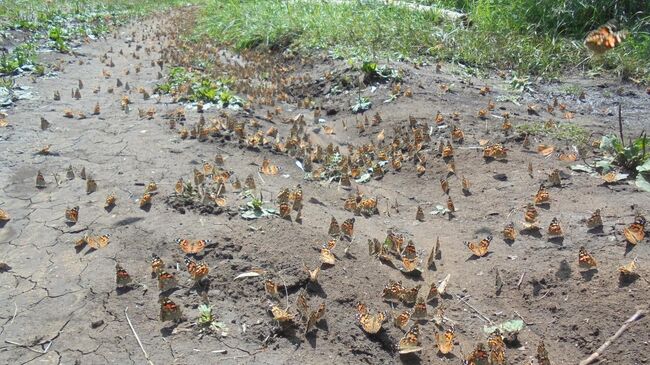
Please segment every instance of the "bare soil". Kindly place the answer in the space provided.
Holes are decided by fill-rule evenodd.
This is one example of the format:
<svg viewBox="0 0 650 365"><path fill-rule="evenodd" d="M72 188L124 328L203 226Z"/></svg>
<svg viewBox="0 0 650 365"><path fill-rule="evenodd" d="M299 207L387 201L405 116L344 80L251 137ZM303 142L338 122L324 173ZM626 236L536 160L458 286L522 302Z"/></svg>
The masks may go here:
<svg viewBox="0 0 650 365"><path fill-rule="evenodd" d="M507 82L499 78L478 79L451 65L415 67L404 63L390 64L405 71L401 90L412 89L412 98L402 95L387 104L392 84L372 81L360 91L374 102L368 118L379 112L382 122L361 132L355 127L366 116L352 114L349 103L358 95L356 86L336 96L329 92L344 77L357 81L360 75L344 62L323 58L300 59L274 54L233 56L227 52L212 53L239 81L240 96L264 73L274 81L284 78L286 87L269 96L274 105L260 105L260 94L248 109L236 111L211 108L202 113L165 95L145 100L138 87L152 94L161 68L152 63L163 59L162 74L185 55L177 33L187 15L178 10L175 18L168 14L130 24L101 40L82 45L73 55L44 54L42 60L65 67L56 77L16 80L33 88L36 99L23 101L7 111L9 126L1 128L0 207L12 216L0 229L1 260L12 268L0 274L0 364L147 364L127 321L125 308L153 364L243 363L260 364L290 363L461 363L478 342L485 342L484 325L522 318L527 325L518 335L519 344L506 350L508 364L529 364L543 340L553 364L575 364L596 350L637 309L649 306L649 240L627 247L621 230L639 213L649 216L650 196L626 182L606 186L600 178L572 171L568 163L536 153L536 146L543 143L569 150L563 142L531 136L531 149L523 149L521 136L501 132L502 112L509 112L514 126L532 122L576 123L597 135L617 132L616 103L623 103L625 135L636 136L647 126L650 96L638 87L611 79L576 79L536 86L518 105L497 98L509 93ZM251 149L216 132L204 141L179 138L180 121L173 130L164 114L184 106L188 129L204 117L207 122L227 119L244 123L247 136L274 126L285 139L292 125L284 122L302 113L306 122L305 132L314 144L339 146L342 153L368 143L378 144L377 134L384 129L387 143L395 136L394 128L409 128L409 115L431 127L431 141L422 149L427 158L426 172L418 176L414 161L405 161L402 168L346 190L335 182L306 180L294 157L265 148ZM269 207L280 190L301 184L305 196L301 223L275 217L249 221L241 218L237 209L248 201L227 185L226 207L174 204L174 186L179 177L192 181L192 171L219 154L225 157L225 168L241 181L251 174ZM446 296L427 308L430 317L442 305L446 318L441 330L431 321L421 322L422 353L400 357L395 347L405 332L393 326L391 312L406 309L401 303L394 308L380 296L391 278L412 286L441 280L451 274ZM383 242L389 229L411 238L424 259L439 237L442 257L419 278L405 275L368 255L367 240L376 238ZM322 269L318 285L310 283L304 264L312 269L319 265L319 248L327 242L331 216L341 222L354 216L344 208L344 199L357 190L378 200L379 215L356 217L353 239L347 254L345 242L338 242L336 265ZM647 364L650 360L650 323L646 318L635 324L602 355L601 364ZM513 243L505 243L500 232L512 220L520 231L524 208L553 169L561 169L562 187L548 187L552 203L540 209L540 234L520 234ZM179 288L167 295L183 309L180 323L160 322L157 281L151 277L150 255L158 254L179 280ZM325 317L306 336L300 319L293 328L282 328L268 310L271 302L296 313L296 298L304 288L312 306L326 303ZM196 257L209 265L211 274L199 287L190 282L176 238L208 239L214 242ZM454 143L455 174L448 175L446 164L436 153L438 141L449 139L449 128L437 128L434 118L439 111L450 124L451 114L458 111L465 143ZM356 321L356 304L360 301L389 315L379 335L365 335ZM216 319L228 326L227 336L202 332L196 323L200 303L213 304ZM454 326L457 342L451 355L441 356L436 349L434 334ZM501 142L509 149L506 161L484 161L479 141ZM453 217L428 214L447 199L438 182L442 176L449 178L450 194L457 210ZM74 245L83 235L111 234L107 248L76 251ZM487 257L474 258L463 242L479 240L490 234L494 236ZM621 283L617 267L638 258L640 279ZM131 290L115 290L115 263L124 267L135 280ZM137 204L148 182L155 181L160 189L147 211ZM596 271L578 268L578 249L583 246L599 261ZM601 209L605 226L599 232L588 231L583 222L595 209ZM306 97L322 108L323 125L334 127L334 134L327 135L311 109L297 104ZM563 224L564 239L549 240L545 230L554 216ZM556 96L576 117L565 121L562 112L547 113L546 108ZM99 190L88 195L79 173L83 167L97 182ZM265 157L279 167L280 174L271 177L257 172ZM269 298L262 285L267 277L280 284L280 298ZM80 206L79 222L69 227L63 218L66 207ZM560 91L567 85L579 85L586 91L583 100ZM497 104L484 121L476 115L491 99ZM117 197L116 207L106 211L103 200L113 191ZM87 119L63 117L65 109L86 113ZM48 185L40 190L33 185L40 169ZM471 194L461 194L461 176L471 181ZM140 118L137 110L157 109L153 119ZM237 275L254 270L265 275L235 280ZM132 101L127 114L119 104L124 94ZM78 175L71 181L64 176L70 164ZM424 208L424 222L415 221L417 206ZM35 154L46 144L51 144L51 155ZM81 100L70 97L82 80ZM41 116L52 124L48 130L40 130ZM538 115L528 113L527 104L539 105ZM499 292L495 287L497 270L504 285ZM99 60L105 54L114 62L114 68ZM194 45L199 51L216 52L212 47ZM486 96L478 93L486 84L492 88ZM61 92L61 101L52 100L56 89ZM118 78L131 89L115 86ZM98 102L101 114L90 115Z"/></svg>

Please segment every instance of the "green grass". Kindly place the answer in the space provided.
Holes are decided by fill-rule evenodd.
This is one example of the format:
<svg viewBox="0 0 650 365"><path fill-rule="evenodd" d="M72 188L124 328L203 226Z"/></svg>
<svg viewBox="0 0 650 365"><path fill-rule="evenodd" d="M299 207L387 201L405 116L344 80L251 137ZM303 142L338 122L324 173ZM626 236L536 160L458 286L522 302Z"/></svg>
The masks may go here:
<svg viewBox="0 0 650 365"><path fill-rule="evenodd" d="M96 37L108 31L109 27L115 25L132 16L142 15L150 11L163 9L169 6L181 4L181 0L163 0L159 1L147 0L136 1L118 0L103 1L95 0L82 0L72 1L54 0L48 3L40 0L14 0L0 2L0 28L0 34L9 30L20 30L30 32L32 41L45 40L46 45L61 52L66 52L70 51L69 40L82 37Z"/></svg>
<svg viewBox="0 0 650 365"><path fill-rule="evenodd" d="M468 14L472 26L464 27L443 21L436 11L415 11L370 0L336 4L311 0L282 1L278 0L208 0L197 30L197 35L210 37L238 49L261 47L281 50L288 48L304 52L330 52L335 56L364 61L385 59L429 59L456 62L475 67L513 70L525 74L557 76L588 58L589 54L582 44L584 33L614 18L631 34L622 46L601 57L594 57L582 63L585 67L598 70L614 70L622 75L650 79L650 2L628 0L619 3L603 0L579 1L549 0L542 5L532 0L420 0L416 2L456 9Z"/></svg>
<svg viewBox="0 0 650 365"><path fill-rule="evenodd" d="M525 134L540 136L545 136L565 142L573 143L579 146L585 145L589 139L589 133L583 128L573 123L559 121L553 126L547 126L545 122L528 123L516 126L517 132Z"/></svg>

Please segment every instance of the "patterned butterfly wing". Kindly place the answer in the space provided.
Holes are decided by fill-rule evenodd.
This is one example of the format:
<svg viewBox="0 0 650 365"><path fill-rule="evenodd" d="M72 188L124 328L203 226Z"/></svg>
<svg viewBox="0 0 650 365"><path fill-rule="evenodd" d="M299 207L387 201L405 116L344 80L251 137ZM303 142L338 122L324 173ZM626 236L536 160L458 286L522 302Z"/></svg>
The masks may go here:
<svg viewBox="0 0 650 365"><path fill-rule="evenodd" d="M72 223L76 223L78 222L79 214L79 208L80 207L76 206L75 207L66 209L65 214L66 223L67 222Z"/></svg>
<svg viewBox="0 0 650 365"><path fill-rule="evenodd" d="M584 247L580 247L579 254L579 266L583 268L593 268L597 266L597 262L596 261L593 257Z"/></svg>
<svg viewBox="0 0 650 365"><path fill-rule="evenodd" d="M126 270L121 267L121 265L117 264L116 265L116 283L117 287L123 287L128 285L132 282L132 278L131 277Z"/></svg>
<svg viewBox="0 0 650 365"><path fill-rule="evenodd" d="M169 321L175 321L180 319L182 315L181 309L178 305L168 298L163 297L161 300L160 318L162 322Z"/></svg>
<svg viewBox="0 0 650 365"><path fill-rule="evenodd" d="M453 349L453 344L455 336L454 330L450 328L446 330L443 334L437 333L435 335L437 347L439 352L443 354L449 354Z"/></svg>
<svg viewBox="0 0 650 365"><path fill-rule="evenodd" d="M176 287L177 283L176 279L174 275L163 270L161 270L158 274L158 285L160 292L164 292L171 289Z"/></svg>
<svg viewBox="0 0 650 365"><path fill-rule="evenodd" d="M423 351L422 350L420 338L420 331L419 326L416 322L409 330L400 340L398 344L398 350L399 354L406 354L411 353Z"/></svg>
<svg viewBox="0 0 650 365"><path fill-rule="evenodd" d="M638 216L635 218L635 222L625 227L623 232L626 239L629 244L635 245L640 242L645 238L645 229L646 219L642 216Z"/></svg>

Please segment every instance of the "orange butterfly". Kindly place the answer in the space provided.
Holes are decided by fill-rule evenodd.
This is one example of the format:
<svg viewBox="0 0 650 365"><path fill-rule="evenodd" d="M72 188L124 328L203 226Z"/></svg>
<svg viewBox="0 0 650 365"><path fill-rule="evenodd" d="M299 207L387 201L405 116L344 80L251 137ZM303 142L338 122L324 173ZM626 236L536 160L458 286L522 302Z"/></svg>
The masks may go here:
<svg viewBox="0 0 650 365"><path fill-rule="evenodd" d="M208 245L212 243L210 240L199 240L193 241L186 239L180 239L180 238L175 241L180 247L183 252L187 254L195 254L199 253Z"/></svg>
<svg viewBox="0 0 650 365"><path fill-rule="evenodd" d="M515 241L517 233L514 227L514 224L511 222L506 226L502 232L505 240L511 241Z"/></svg>
<svg viewBox="0 0 650 365"><path fill-rule="evenodd" d="M340 227L335 217L332 217L328 231L328 235L333 236L335 237L340 235Z"/></svg>
<svg viewBox="0 0 650 365"><path fill-rule="evenodd" d="M361 303L357 303L357 312L358 310L357 318L364 332L371 334L376 334L382 329L382 325L385 320L385 314L382 312L378 312L373 315L370 314L365 304Z"/></svg>
<svg viewBox="0 0 650 365"><path fill-rule="evenodd" d="M416 300L413 310L412 318L417 319L427 319L427 307L425 299L423 297L419 296Z"/></svg>
<svg viewBox="0 0 650 365"><path fill-rule="evenodd" d="M144 193L140 200L139 204L141 208L147 207L147 206L151 205L152 195L149 193Z"/></svg>
<svg viewBox="0 0 650 365"><path fill-rule="evenodd" d="M315 325L317 323L322 319L325 313L326 307L325 303L321 303L318 308L314 311L311 311L307 317L307 321L305 330L305 334L309 332Z"/></svg>
<svg viewBox="0 0 650 365"><path fill-rule="evenodd" d="M105 235L97 236L85 236L84 239L88 246L94 249L100 249L106 247L109 243L110 238L110 234L103 234Z"/></svg>
<svg viewBox="0 0 650 365"><path fill-rule="evenodd" d="M453 349L453 344L455 336L454 328L447 329L443 334L435 333L436 342L439 352L443 354L449 354Z"/></svg>
<svg viewBox="0 0 650 365"><path fill-rule="evenodd" d="M76 223L78 222L79 212L79 208L80 207L76 206L72 208L67 208L65 211L65 216L66 222L71 223Z"/></svg>
<svg viewBox="0 0 650 365"><path fill-rule="evenodd" d="M419 326L416 322L410 329L400 340L398 344L398 350L400 354L405 354L422 351L421 343L420 338L420 333Z"/></svg>
<svg viewBox="0 0 650 365"><path fill-rule="evenodd" d="M615 32L610 25L604 25L588 34L584 42L585 46L590 50L596 54L602 54L614 48L623 42L626 36L625 32Z"/></svg>
<svg viewBox="0 0 650 365"><path fill-rule="evenodd" d="M548 231L549 237L561 237L565 234L563 234L563 230L558 219L554 217L551 222L548 228Z"/></svg>
<svg viewBox="0 0 650 365"><path fill-rule="evenodd" d="M1 209L0 210L0 221L9 221L11 219L10 216L5 210Z"/></svg>
<svg viewBox="0 0 650 365"><path fill-rule="evenodd" d="M626 239L630 244L635 245L640 242L645 238L645 228L646 220L642 215L637 215L634 222L628 226L625 227L623 232Z"/></svg>
<svg viewBox="0 0 650 365"><path fill-rule="evenodd" d="M162 259L158 256L156 254L152 254L152 258L151 263L152 273L157 273L163 270L164 268L164 263Z"/></svg>
<svg viewBox="0 0 650 365"><path fill-rule="evenodd" d="M411 312L407 310L399 314L393 313L393 322L395 326L401 329L405 329L405 328L409 321L411 316Z"/></svg>
<svg viewBox="0 0 650 365"><path fill-rule="evenodd" d="M105 203L105 207L108 208L112 207L114 206L116 201L116 197L115 193L112 193L106 198Z"/></svg>
<svg viewBox="0 0 650 365"><path fill-rule="evenodd" d="M272 165L270 161L266 158L265 157L260 168L260 172L261 172L266 175L276 175L279 173L279 169L277 165Z"/></svg>
<svg viewBox="0 0 650 365"><path fill-rule="evenodd" d="M580 247L579 254L579 266L583 268L592 268L597 266L597 262L596 261L590 253L586 251L585 247Z"/></svg>
<svg viewBox="0 0 650 365"><path fill-rule="evenodd" d="M128 285L132 282L132 278L131 277L126 270L122 268L119 264L116 264L115 269L116 267L116 281L117 287L123 287Z"/></svg>
<svg viewBox="0 0 650 365"><path fill-rule="evenodd" d="M346 219L340 226L341 230L345 237L350 238L352 237L354 229L355 218L353 216L352 218Z"/></svg>
<svg viewBox="0 0 650 365"><path fill-rule="evenodd" d="M208 275L209 271L209 267L204 263L197 263L186 257L184 260L188 271L190 273L192 280L199 281Z"/></svg>
<svg viewBox="0 0 650 365"><path fill-rule="evenodd" d="M335 256L332 253L330 249L326 248L321 248L320 253L320 259L321 263L334 266L336 262L336 260Z"/></svg>
<svg viewBox="0 0 650 365"><path fill-rule="evenodd" d="M537 205L548 204L549 200L550 200L550 195L547 190L543 183L541 184L534 198L534 204Z"/></svg>
<svg viewBox="0 0 650 365"><path fill-rule="evenodd" d="M483 239L477 244L473 242L466 242L467 247L470 249L473 254L474 255L478 257L482 257L486 255L488 253L488 249L490 244L493 237L490 235Z"/></svg>
<svg viewBox="0 0 650 365"><path fill-rule="evenodd" d="M293 321L294 317L292 314L291 314L286 310L284 310L277 306L273 306L271 309L274 319L281 323L285 322L289 322Z"/></svg>
<svg viewBox="0 0 650 365"><path fill-rule="evenodd" d="M490 352L490 359L489 363L493 365L506 365L505 352L505 344L503 340L503 337L498 329L489 336L488 341L488 345Z"/></svg>
<svg viewBox="0 0 650 365"><path fill-rule="evenodd" d="M595 228L602 227L603 223L600 209L596 209L588 219L586 220L586 224L589 229L593 229Z"/></svg>
<svg viewBox="0 0 650 365"><path fill-rule="evenodd" d="M162 270L158 272L158 286L161 292L164 292L173 288L177 286L177 282L175 276L163 270Z"/></svg>
<svg viewBox="0 0 650 365"><path fill-rule="evenodd" d="M161 321L175 321L181 318L182 315L181 308L177 305L171 300L168 298L164 297L159 301L161 302L160 317Z"/></svg>
<svg viewBox="0 0 650 365"><path fill-rule="evenodd" d="M467 358L464 362L468 365L481 365L488 364L489 355L486 350L483 343L477 343L476 347L473 351Z"/></svg>

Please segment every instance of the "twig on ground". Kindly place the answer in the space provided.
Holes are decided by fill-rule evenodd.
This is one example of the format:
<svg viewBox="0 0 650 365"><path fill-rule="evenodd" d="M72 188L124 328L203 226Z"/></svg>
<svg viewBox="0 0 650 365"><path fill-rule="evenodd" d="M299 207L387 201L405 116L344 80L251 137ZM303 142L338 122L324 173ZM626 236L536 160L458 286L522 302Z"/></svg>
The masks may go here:
<svg viewBox="0 0 650 365"><path fill-rule="evenodd" d="M545 297L552 291L548 290L544 293L544 295L538 299L535 300L539 301L545 298Z"/></svg>
<svg viewBox="0 0 650 365"><path fill-rule="evenodd" d="M14 313L10 322L10 324L13 324L13 322L17 314L18 308L16 303L14 302L15 309Z"/></svg>
<svg viewBox="0 0 650 365"><path fill-rule="evenodd" d="M536 323L532 323L526 322L526 321L515 309L514 313L524 322L524 324L529 325L533 325Z"/></svg>
<svg viewBox="0 0 650 365"><path fill-rule="evenodd" d="M622 116L621 106L621 103L619 101L618 108L618 116L619 132L621 140L621 143L624 148L625 145L623 133Z"/></svg>
<svg viewBox="0 0 650 365"><path fill-rule="evenodd" d="M474 307L466 301L465 302L464 298L459 295L457 295L458 300L476 312L481 317L489 323L489 324L494 325L494 324L488 317L484 315Z"/></svg>
<svg viewBox="0 0 650 365"><path fill-rule="evenodd" d="M647 310L637 310L637 312L628 319L624 323L614 335L607 339L605 343L599 347L596 351L587 358L581 361L578 365L587 365L592 363L596 361L601 354L610 346L612 342L622 335L625 330L635 322L643 318L647 312Z"/></svg>
<svg viewBox="0 0 650 365"><path fill-rule="evenodd" d="M39 350L32 349L29 345L22 344L9 340L5 339L5 343L11 344L17 346L22 347L30 351L40 354L46 354L49 349L51 345L51 341L49 342L48 343L44 350L39 351Z"/></svg>
<svg viewBox="0 0 650 365"><path fill-rule="evenodd" d="M518 280L517 286L516 286L518 290L519 290L524 278L526 274L526 271L524 271L520 277L519 282Z"/></svg>
<svg viewBox="0 0 650 365"><path fill-rule="evenodd" d="M152 361L150 360L148 355L142 344L140 339L134 328L130 319L127 312L128 308L128 306L127 306L124 311L128 324L130 327L142 351L149 364L153 365Z"/></svg>
<svg viewBox="0 0 650 365"><path fill-rule="evenodd" d="M289 307L289 298L288 291L287 287L286 282L280 272L277 273L278 277L282 280L285 292L286 305L287 311Z"/></svg>

